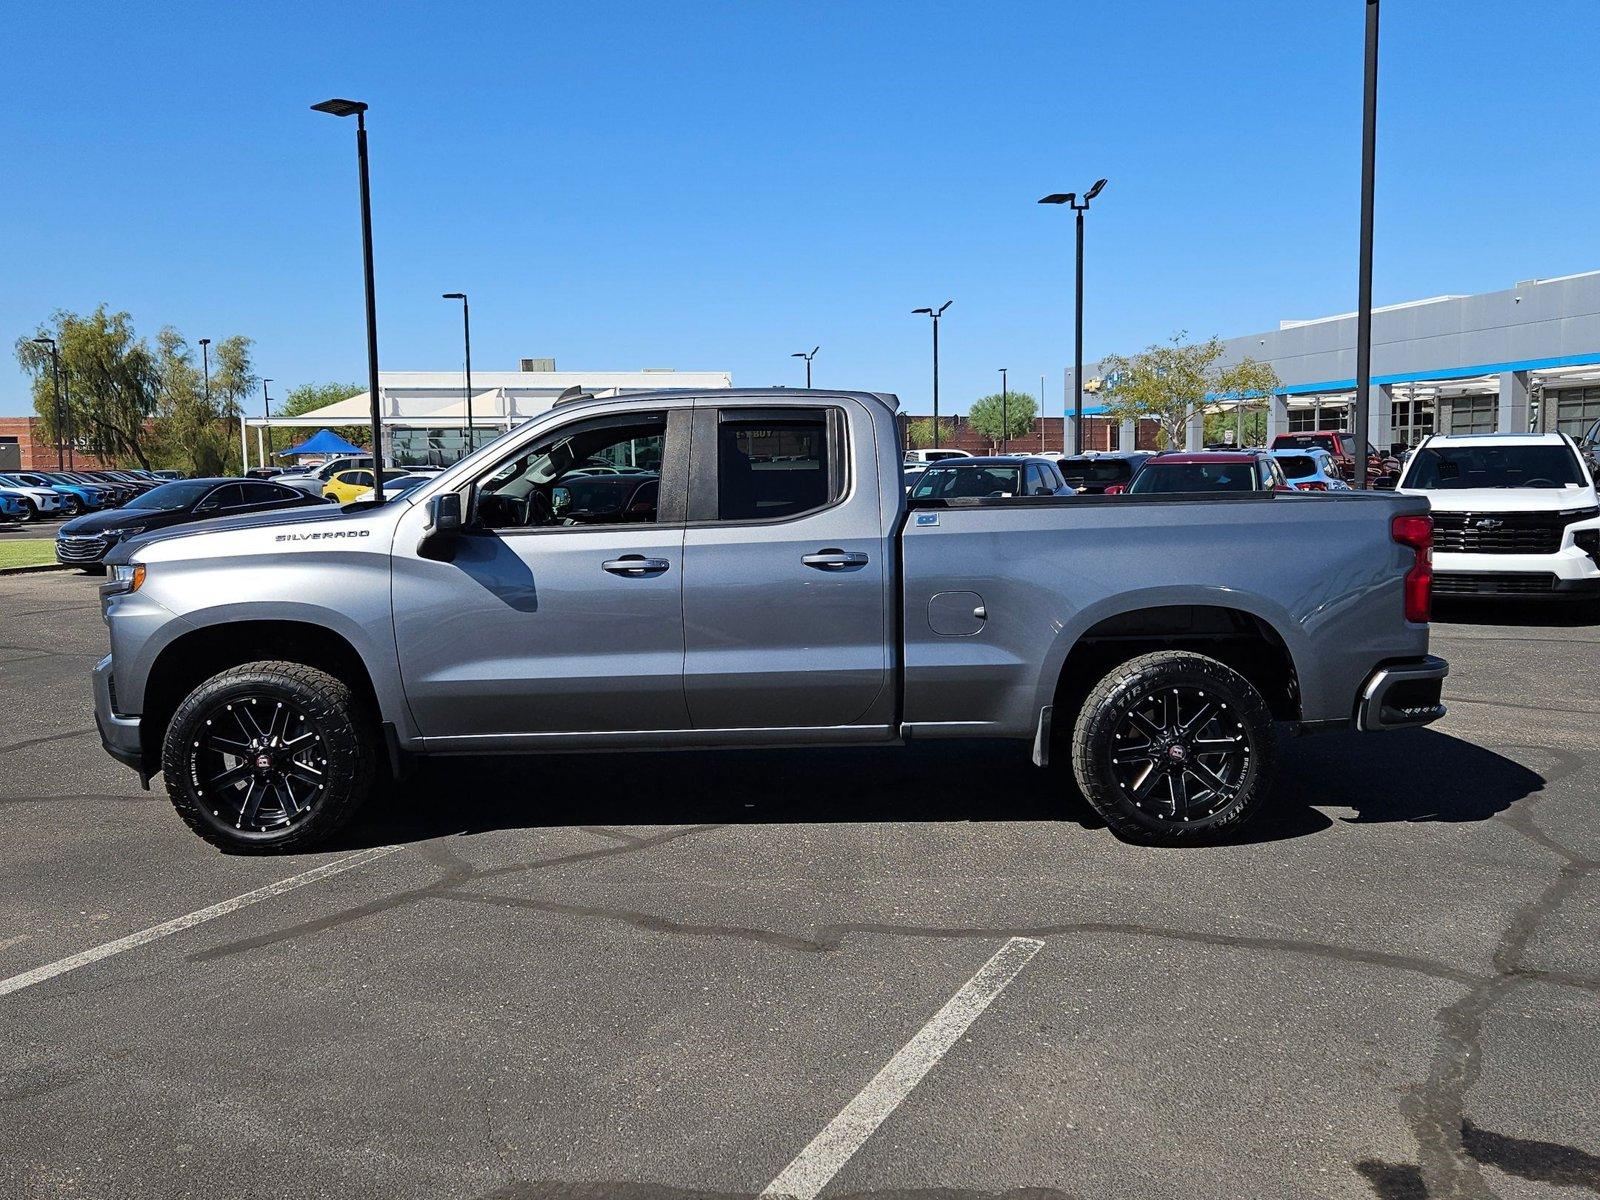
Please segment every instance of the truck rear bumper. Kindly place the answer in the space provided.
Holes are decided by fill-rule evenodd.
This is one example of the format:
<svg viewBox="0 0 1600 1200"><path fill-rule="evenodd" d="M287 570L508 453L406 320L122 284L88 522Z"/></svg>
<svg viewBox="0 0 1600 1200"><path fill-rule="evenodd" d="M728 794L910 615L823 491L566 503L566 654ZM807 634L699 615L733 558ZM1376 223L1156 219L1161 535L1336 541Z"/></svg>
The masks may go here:
<svg viewBox="0 0 1600 1200"><path fill-rule="evenodd" d="M1429 655L1420 659L1389 663L1377 669L1363 687L1356 705L1355 725L1358 730L1368 731L1423 726L1439 719L1447 712L1441 701L1443 679L1448 675L1448 665L1443 659Z"/></svg>
<svg viewBox="0 0 1600 1200"><path fill-rule="evenodd" d="M112 673L113 658L109 654L97 664L92 673L96 724L103 747L116 760L139 771L142 783L149 783L143 765L140 718L123 716L115 712Z"/></svg>

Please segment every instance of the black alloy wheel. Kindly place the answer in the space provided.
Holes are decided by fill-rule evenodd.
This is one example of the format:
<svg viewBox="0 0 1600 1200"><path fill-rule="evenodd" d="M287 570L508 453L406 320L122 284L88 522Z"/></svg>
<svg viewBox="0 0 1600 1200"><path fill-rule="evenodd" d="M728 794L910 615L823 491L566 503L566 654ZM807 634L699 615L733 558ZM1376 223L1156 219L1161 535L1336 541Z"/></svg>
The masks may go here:
<svg viewBox="0 0 1600 1200"><path fill-rule="evenodd" d="M1270 786L1277 744L1272 714L1252 682L1218 660L1189 651L1164 651L1138 656L1114 667L1090 692L1078 714L1072 734L1072 770L1083 795L1117 835L1127 840L1154 844L1214 840L1235 831L1262 806Z"/></svg>
<svg viewBox="0 0 1600 1200"><path fill-rule="evenodd" d="M1170 821L1188 822L1214 815L1234 798L1249 768L1252 747L1244 724L1214 690L1209 698L1205 688L1192 685L1151 690L1127 708L1115 731L1111 763L1120 788L1137 808Z"/></svg>
<svg viewBox="0 0 1600 1200"><path fill-rule="evenodd" d="M321 735L305 711L270 694L243 694L207 709L188 753L188 780L214 817L245 833L278 833L309 817L325 788L327 760Z"/></svg>
<svg viewBox="0 0 1600 1200"><path fill-rule="evenodd" d="M327 839L340 828L367 798L374 784L377 723L367 704L341 679L302 663L267 661L232 667L200 683L179 705L166 729L161 766L175 809L198 835L227 850L250 853L299 851Z"/></svg>

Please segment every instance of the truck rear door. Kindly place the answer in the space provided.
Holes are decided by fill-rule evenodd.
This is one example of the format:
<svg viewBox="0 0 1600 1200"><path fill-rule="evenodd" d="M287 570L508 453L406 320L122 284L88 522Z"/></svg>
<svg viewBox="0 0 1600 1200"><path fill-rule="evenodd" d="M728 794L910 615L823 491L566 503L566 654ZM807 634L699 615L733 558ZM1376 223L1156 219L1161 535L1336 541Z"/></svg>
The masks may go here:
<svg viewBox="0 0 1600 1200"><path fill-rule="evenodd" d="M695 409L683 575L685 690L691 720L696 729L767 729L886 724L890 718L874 709L888 692L889 580L893 577L882 533L871 422L814 399L790 405L751 407L705 400Z"/></svg>

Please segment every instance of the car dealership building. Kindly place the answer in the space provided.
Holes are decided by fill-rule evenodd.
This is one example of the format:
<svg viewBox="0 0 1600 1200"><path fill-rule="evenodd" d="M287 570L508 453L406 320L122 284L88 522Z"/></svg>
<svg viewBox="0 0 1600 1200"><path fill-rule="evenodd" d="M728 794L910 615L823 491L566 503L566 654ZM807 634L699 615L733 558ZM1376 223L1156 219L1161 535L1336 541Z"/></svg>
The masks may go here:
<svg viewBox="0 0 1600 1200"><path fill-rule="evenodd" d="M1373 310L1369 429L1374 445L1413 444L1431 432L1562 431L1576 436L1600 418L1600 271L1524 282L1510 289L1477 295L1447 295ZM1282 431L1352 428L1356 399L1355 361L1356 315L1352 313L1318 319L1282 321L1276 330L1226 339L1223 365L1249 357L1272 365L1282 382L1272 398L1210 396L1210 412L1266 407L1268 438ZM1097 366L1086 366L1085 412L1097 427L1109 424L1093 391L1105 383ZM1203 413L1196 413L1187 430L1186 447L1199 448L1203 439ZM1135 435L1130 421L1110 440L1131 447ZM1104 430L1092 427L1085 429L1085 444L1106 439L1088 436ZM1068 397L1072 387L1070 367L1066 375Z"/></svg>

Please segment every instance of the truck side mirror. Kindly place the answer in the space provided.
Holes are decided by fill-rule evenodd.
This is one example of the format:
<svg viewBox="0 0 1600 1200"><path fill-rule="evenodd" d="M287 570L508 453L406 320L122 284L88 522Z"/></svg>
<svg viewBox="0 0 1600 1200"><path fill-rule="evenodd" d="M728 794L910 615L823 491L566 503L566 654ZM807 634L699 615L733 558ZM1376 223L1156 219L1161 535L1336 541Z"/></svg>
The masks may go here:
<svg viewBox="0 0 1600 1200"><path fill-rule="evenodd" d="M439 561L450 561L454 555L454 542L464 525L462 510L462 495L458 492L445 492L430 498L427 503L427 522L417 548L419 556Z"/></svg>

